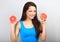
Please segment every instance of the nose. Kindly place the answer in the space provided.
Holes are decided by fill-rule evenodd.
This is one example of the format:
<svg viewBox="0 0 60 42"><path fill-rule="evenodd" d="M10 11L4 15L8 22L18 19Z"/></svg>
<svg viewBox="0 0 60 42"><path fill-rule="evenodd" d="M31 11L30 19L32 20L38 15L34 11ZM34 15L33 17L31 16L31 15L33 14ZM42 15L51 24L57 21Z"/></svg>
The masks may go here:
<svg viewBox="0 0 60 42"><path fill-rule="evenodd" d="M31 14L35 15L37 13L33 11L32 12Z"/></svg>

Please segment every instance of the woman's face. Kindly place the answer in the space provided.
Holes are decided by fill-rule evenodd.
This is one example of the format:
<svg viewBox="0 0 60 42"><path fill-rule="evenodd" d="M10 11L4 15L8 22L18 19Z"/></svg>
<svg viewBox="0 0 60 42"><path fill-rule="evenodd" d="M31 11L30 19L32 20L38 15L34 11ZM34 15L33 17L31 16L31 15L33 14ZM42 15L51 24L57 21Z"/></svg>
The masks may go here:
<svg viewBox="0 0 60 42"><path fill-rule="evenodd" d="M27 18L31 19L35 19L34 18L36 14L36 8L34 6L30 6L26 13L27 17Z"/></svg>

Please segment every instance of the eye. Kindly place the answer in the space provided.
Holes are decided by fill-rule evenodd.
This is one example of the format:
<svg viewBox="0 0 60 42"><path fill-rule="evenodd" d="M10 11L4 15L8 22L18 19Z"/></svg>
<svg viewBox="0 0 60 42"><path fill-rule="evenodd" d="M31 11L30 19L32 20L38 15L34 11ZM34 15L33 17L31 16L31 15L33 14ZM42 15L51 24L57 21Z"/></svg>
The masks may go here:
<svg viewBox="0 0 60 42"><path fill-rule="evenodd" d="M36 10L33 11L36 12Z"/></svg>
<svg viewBox="0 0 60 42"><path fill-rule="evenodd" d="M33 12L31 10L28 12Z"/></svg>

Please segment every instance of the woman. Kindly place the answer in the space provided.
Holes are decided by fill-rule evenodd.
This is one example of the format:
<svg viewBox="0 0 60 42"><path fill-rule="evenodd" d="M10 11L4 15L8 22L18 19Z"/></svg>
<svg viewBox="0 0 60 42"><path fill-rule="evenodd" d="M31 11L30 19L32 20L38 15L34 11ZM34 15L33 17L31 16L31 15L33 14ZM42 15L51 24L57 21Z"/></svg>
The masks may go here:
<svg viewBox="0 0 60 42"><path fill-rule="evenodd" d="M42 42L45 42L46 38L46 30L45 26L46 22L45 24L46 20L45 22L43 18L40 22L37 18L37 9L36 5L32 2L28 2L24 5L23 9L22 16L20 20L20 21L17 22L17 21L13 23L11 23L11 42L17 42L17 40L20 34L21 40L21 42L38 42L39 36L41 38Z"/></svg>

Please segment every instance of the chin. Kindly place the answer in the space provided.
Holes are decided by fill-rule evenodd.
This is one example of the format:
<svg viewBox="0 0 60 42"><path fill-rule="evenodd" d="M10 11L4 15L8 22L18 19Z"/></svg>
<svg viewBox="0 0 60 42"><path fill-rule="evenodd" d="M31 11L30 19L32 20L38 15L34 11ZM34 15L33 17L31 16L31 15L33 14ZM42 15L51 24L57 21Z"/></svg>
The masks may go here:
<svg viewBox="0 0 60 42"><path fill-rule="evenodd" d="M31 20L35 18L33 17L30 18Z"/></svg>

